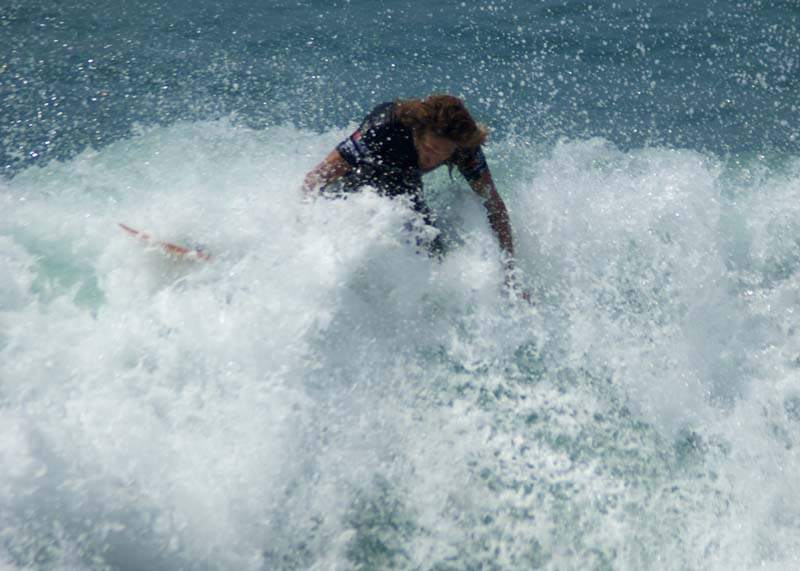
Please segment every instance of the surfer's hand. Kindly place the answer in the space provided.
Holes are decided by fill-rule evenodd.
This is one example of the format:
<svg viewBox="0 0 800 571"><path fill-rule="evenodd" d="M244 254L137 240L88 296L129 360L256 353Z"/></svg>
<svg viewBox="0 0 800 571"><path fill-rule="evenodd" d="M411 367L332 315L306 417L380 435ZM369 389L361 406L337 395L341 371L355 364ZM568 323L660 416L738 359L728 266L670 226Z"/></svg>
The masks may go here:
<svg viewBox="0 0 800 571"><path fill-rule="evenodd" d="M313 202L316 198L319 193L303 184L300 188L300 193L302 202L308 203Z"/></svg>
<svg viewBox="0 0 800 571"><path fill-rule="evenodd" d="M532 305L533 304L531 292L520 285L518 278L519 273L514 264L512 259L509 258L506 263L505 272L504 283L510 292L512 292L520 299Z"/></svg>

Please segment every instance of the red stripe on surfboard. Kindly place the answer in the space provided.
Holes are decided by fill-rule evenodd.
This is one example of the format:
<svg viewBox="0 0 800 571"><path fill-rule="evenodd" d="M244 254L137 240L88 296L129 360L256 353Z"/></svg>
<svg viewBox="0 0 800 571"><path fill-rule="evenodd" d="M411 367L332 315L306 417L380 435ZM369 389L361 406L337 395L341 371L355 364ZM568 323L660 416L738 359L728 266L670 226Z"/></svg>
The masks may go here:
<svg viewBox="0 0 800 571"><path fill-rule="evenodd" d="M200 249L191 249L173 244L168 242L154 240L150 235L135 229L123 223L118 223L121 228L127 232L145 242L150 243L174 255L181 257L195 258L203 260L210 260L210 254Z"/></svg>

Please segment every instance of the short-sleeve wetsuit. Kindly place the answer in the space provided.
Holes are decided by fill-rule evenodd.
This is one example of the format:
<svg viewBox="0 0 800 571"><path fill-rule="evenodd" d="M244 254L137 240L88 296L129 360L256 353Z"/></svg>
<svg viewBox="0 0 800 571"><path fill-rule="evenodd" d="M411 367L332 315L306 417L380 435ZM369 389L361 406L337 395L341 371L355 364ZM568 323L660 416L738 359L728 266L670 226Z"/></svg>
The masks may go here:
<svg viewBox="0 0 800 571"><path fill-rule="evenodd" d="M409 196L416 210L423 215L427 223L431 223L430 211L425 204L422 195L422 176L425 172L420 167L412 129L402 124L394 112L394 102L378 104L365 118L358 129L336 147L341 156L352 168L336 186L345 192L355 191L364 186L373 186L379 193L389 196ZM467 181L472 183L489 170L481 148L458 148L447 162L455 165Z"/></svg>

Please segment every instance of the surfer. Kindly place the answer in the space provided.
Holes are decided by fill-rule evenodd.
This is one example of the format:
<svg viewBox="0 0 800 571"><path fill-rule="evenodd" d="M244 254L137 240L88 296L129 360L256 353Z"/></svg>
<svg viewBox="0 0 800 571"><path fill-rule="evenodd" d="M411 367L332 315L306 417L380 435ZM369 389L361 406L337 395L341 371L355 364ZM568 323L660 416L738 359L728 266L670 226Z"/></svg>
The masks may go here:
<svg viewBox="0 0 800 571"><path fill-rule="evenodd" d="M456 96L437 94L421 99L403 99L378 105L366 116L357 130L340 144L304 178L303 190L308 194L319 192L352 192L369 185L385 196L407 196L428 225L434 225L431 213L422 196L422 175L446 164L451 172L455 166L472 188L483 200L491 227L504 254L507 271L506 284L513 283L513 265L514 247L507 209L495 186L481 146L487 135L486 129L475 122L462 101ZM440 253L441 245L438 236L431 249Z"/></svg>

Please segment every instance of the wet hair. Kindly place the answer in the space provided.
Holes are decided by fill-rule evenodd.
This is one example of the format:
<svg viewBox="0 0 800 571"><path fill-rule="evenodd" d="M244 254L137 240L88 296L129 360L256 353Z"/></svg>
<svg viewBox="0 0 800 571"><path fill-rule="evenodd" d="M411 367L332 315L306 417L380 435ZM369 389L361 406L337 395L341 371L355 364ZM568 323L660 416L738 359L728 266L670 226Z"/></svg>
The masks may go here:
<svg viewBox="0 0 800 571"><path fill-rule="evenodd" d="M437 135L453 141L458 147L471 148L481 145L487 137L487 129L475 122L460 98L451 95L435 94L422 99L404 99L395 101L394 112L396 117L404 125L411 128L418 133L431 131Z"/></svg>

